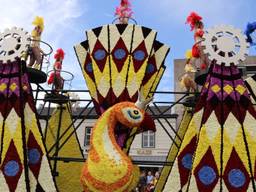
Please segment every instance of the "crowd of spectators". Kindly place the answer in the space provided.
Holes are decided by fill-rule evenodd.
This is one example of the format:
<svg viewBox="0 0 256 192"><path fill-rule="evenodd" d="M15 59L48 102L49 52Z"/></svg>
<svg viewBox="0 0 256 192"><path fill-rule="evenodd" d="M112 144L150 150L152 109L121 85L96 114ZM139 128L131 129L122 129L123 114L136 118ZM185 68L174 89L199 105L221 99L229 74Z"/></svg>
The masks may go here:
<svg viewBox="0 0 256 192"><path fill-rule="evenodd" d="M138 185L137 190L137 192L153 192L157 182L159 178L159 173L157 170L153 175L151 171L148 171L147 174L145 170L141 171L141 175L140 176Z"/></svg>

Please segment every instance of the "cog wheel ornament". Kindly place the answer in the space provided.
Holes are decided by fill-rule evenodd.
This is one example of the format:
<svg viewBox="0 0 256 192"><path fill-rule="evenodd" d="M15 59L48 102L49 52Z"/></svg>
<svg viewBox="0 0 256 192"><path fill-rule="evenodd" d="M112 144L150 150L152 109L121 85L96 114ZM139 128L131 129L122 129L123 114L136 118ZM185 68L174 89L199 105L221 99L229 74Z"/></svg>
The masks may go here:
<svg viewBox="0 0 256 192"><path fill-rule="evenodd" d="M213 61L215 60L217 64L224 64L225 66L229 66L232 64L236 65L245 60L246 56L248 55L248 51L249 45L246 41L246 38L239 29L235 29L234 27L225 25L220 25L222 26L217 26L211 29L208 29L205 33L203 37L205 39L202 43L202 46L205 46L204 53L208 55L209 59L209 60Z"/></svg>
<svg viewBox="0 0 256 192"><path fill-rule="evenodd" d="M20 28L13 27L12 29L7 29L2 33L0 33L0 62L3 63L12 62L16 59L20 57L24 51L26 51L30 43L30 37L29 33Z"/></svg>

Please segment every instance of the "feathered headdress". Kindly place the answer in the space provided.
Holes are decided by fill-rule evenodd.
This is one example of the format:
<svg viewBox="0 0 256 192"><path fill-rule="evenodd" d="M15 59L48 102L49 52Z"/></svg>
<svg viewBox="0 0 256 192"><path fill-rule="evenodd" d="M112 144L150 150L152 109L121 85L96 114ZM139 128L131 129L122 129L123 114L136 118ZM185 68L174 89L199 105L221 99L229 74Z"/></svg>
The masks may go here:
<svg viewBox="0 0 256 192"><path fill-rule="evenodd" d="M41 28L42 31L44 28L44 21L43 17L38 16L37 15L32 23L33 25L38 26Z"/></svg>
<svg viewBox="0 0 256 192"><path fill-rule="evenodd" d="M193 30L196 24L201 22L202 19L203 18L196 13L195 12L191 12L189 16L188 16L186 20L186 24L189 24L191 28L191 32Z"/></svg>
<svg viewBox="0 0 256 192"><path fill-rule="evenodd" d="M192 57L192 50L190 49L186 51L185 55L186 59L191 59Z"/></svg>
<svg viewBox="0 0 256 192"><path fill-rule="evenodd" d="M63 49L59 48L60 49L57 49L55 54L54 57L56 59L61 59L59 58L64 59L64 57L65 53L64 53Z"/></svg>
<svg viewBox="0 0 256 192"><path fill-rule="evenodd" d="M121 0L121 3L119 3L123 6L129 6L127 7L131 6L131 4L129 0Z"/></svg>
<svg viewBox="0 0 256 192"><path fill-rule="evenodd" d="M130 9L131 5L131 2L130 4L129 0L121 0L120 5L117 7L116 8L115 15L118 15L120 17L131 17L133 13L131 7Z"/></svg>

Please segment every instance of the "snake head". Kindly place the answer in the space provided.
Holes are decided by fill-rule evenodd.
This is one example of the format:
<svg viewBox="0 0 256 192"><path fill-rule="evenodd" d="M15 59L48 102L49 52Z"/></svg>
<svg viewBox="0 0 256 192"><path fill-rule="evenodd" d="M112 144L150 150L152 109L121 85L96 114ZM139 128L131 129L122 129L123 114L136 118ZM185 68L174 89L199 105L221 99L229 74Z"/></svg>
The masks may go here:
<svg viewBox="0 0 256 192"><path fill-rule="evenodd" d="M132 128L136 127L138 129L133 133L137 134L141 132L148 131L146 130L156 131L155 125L154 121L149 114L145 112L147 105L151 102L153 98L145 99L143 98L141 93L139 91L138 94L138 99L136 103L128 102L122 102L118 104L115 105L115 115L118 122L115 128L115 135L118 145L122 148L123 148L132 131Z"/></svg>
<svg viewBox="0 0 256 192"><path fill-rule="evenodd" d="M129 102L123 102L116 105L115 114L117 122L118 121L114 131L115 133L116 140L118 144L121 148L125 147L125 144L130 135L132 131L132 128L136 127L137 129L135 133L136 134L149 130L154 131L156 131L155 124L153 120L150 115L143 110L138 107L133 103Z"/></svg>
<svg viewBox="0 0 256 192"><path fill-rule="evenodd" d="M140 131L150 130L155 131L155 125L153 120L148 113L138 107L133 103L129 102L123 102L119 104L118 108L119 109L115 111L116 113L116 117L118 121L118 122L127 127L130 128L138 127Z"/></svg>

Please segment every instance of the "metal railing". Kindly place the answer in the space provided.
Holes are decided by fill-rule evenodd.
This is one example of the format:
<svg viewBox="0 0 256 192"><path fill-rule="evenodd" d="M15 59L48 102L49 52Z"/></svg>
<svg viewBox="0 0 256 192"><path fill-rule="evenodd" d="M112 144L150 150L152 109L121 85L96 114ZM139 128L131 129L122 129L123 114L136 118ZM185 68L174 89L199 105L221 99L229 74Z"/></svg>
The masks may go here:
<svg viewBox="0 0 256 192"><path fill-rule="evenodd" d="M97 120L98 116L95 111L91 98L74 99L70 99L67 101L74 102L79 101L82 105L77 112L71 114L71 118L72 120L69 125L65 125L65 128L60 132L60 127L63 128L61 115L60 115L59 119L59 123L56 135L57 136L53 144L47 149L50 160L54 161L53 171L54 175L58 175L56 169L57 161L72 162L79 162L87 160L85 157L78 158L70 157L62 157L58 155L61 150L69 140L72 136L83 124L87 119L93 119ZM174 145L178 147L180 146L176 143L177 139L181 142L181 139L177 133L177 129L172 124L169 119L177 119L178 115L174 113L173 108L179 104L181 108L187 102L184 102L184 98L189 95L197 94L199 93L176 92L172 91L158 91L153 93L156 100L151 103L152 104L148 106L147 110L155 121L161 126L157 128L162 128L168 137ZM54 108L52 103L44 100L43 94L47 93L52 91L45 89L39 85L39 89L33 90L37 96L34 100L44 102L39 109L38 107L38 115L39 119L45 121L44 134L44 142L49 128L49 120L51 116L53 109L57 107L55 105ZM172 162L162 161L157 162L147 161L134 161L135 164L146 165L156 165L160 166L169 165L171 166ZM89 96L89 90L62 90L60 94L68 92L71 93L84 93ZM172 96L177 94L181 96L177 101L171 101ZM170 97L170 101L166 100L160 100L163 95ZM59 105L60 114L62 114L63 104Z"/></svg>

